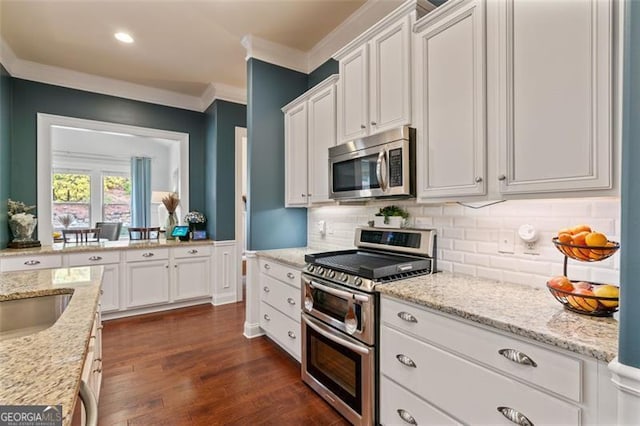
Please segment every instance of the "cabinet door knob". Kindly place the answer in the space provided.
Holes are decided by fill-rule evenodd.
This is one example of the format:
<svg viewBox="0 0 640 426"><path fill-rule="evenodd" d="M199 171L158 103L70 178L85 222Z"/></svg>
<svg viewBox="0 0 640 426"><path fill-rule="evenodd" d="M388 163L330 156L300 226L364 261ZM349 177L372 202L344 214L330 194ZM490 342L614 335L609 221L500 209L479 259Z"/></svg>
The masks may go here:
<svg viewBox="0 0 640 426"><path fill-rule="evenodd" d="M499 412L506 418L515 424L522 426L534 426L534 424L524 415L513 408L501 406L502 407L497 407L497 411Z"/></svg>
<svg viewBox="0 0 640 426"><path fill-rule="evenodd" d="M401 419L407 423L412 425L416 425L418 424L411 414L406 411L407 410L401 409L397 409L397 412Z"/></svg>
<svg viewBox="0 0 640 426"><path fill-rule="evenodd" d="M366 129L366 127L363 123L360 127L362 129Z"/></svg>
<svg viewBox="0 0 640 426"><path fill-rule="evenodd" d="M506 175L504 174L502 174L498 176L498 180L501 181L502 181L506 180Z"/></svg>
<svg viewBox="0 0 640 426"><path fill-rule="evenodd" d="M265 314L264 313L263 317L266 321L270 321L271 319L269 315Z"/></svg>
<svg viewBox="0 0 640 426"><path fill-rule="evenodd" d="M263 290L265 293L269 293L270 292L270 288L266 286L265 287L264 285Z"/></svg>
<svg viewBox="0 0 640 426"><path fill-rule="evenodd" d="M537 367L537 363L534 361L527 355L517 350L513 349L499 349L498 353L513 362L523 365L527 365L533 367Z"/></svg>
<svg viewBox="0 0 640 426"><path fill-rule="evenodd" d="M375 121L371 121L371 125L374 126L378 125L377 124Z"/></svg>
<svg viewBox="0 0 640 426"><path fill-rule="evenodd" d="M24 265L31 266L37 265L41 263L40 261L36 260L29 260L24 262Z"/></svg>
<svg viewBox="0 0 640 426"><path fill-rule="evenodd" d="M104 259L100 256L92 256L87 259L90 261L98 261Z"/></svg>
<svg viewBox="0 0 640 426"><path fill-rule="evenodd" d="M287 297L287 301L290 305L294 305L296 304L294 299L289 297L288 299Z"/></svg>
<svg viewBox="0 0 640 426"><path fill-rule="evenodd" d="M268 264L264 264L264 268L267 269L267 270L271 268L272 267Z"/></svg>
<svg viewBox="0 0 640 426"><path fill-rule="evenodd" d="M294 279L295 277L295 276L292 272L288 272L287 275L288 278L290 279Z"/></svg>
<svg viewBox="0 0 640 426"><path fill-rule="evenodd" d="M296 336L294 332L292 331L288 331L288 333L287 333L290 338L292 339L296 339Z"/></svg>
<svg viewBox="0 0 640 426"><path fill-rule="evenodd" d="M475 177L474 181L477 183L479 183L483 181L483 178L480 176L476 176L478 177Z"/></svg>
<svg viewBox="0 0 640 426"><path fill-rule="evenodd" d="M409 357L403 354L397 354L396 357L399 362L406 366L413 368L417 368L417 366L413 360Z"/></svg>
<svg viewBox="0 0 640 426"><path fill-rule="evenodd" d="M416 317L409 313L404 311L397 313L397 315L398 317L403 320L407 322L413 323L417 323L418 321Z"/></svg>

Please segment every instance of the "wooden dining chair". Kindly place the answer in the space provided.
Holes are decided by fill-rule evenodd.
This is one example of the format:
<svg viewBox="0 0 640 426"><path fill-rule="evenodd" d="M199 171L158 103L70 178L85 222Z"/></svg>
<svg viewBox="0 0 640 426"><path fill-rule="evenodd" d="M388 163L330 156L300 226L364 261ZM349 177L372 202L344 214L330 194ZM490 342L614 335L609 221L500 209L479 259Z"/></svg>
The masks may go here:
<svg viewBox="0 0 640 426"><path fill-rule="evenodd" d="M79 228L77 229L63 229L62 231L63 239L64 243L69 243L73 242L78 243L99 242L101 229L99 228Z"/></svg>
<svg viewBox="0 0 640 426"><path fill-rule="evenodd" d="M129 240L159 240L160 232L160 227L128 227L129 235Z"/></svg>

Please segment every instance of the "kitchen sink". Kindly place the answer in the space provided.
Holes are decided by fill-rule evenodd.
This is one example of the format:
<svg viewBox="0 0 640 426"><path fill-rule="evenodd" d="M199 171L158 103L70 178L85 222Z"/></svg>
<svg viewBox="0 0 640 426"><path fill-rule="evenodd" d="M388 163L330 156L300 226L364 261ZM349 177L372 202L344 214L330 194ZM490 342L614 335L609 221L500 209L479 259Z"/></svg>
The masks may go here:
<svg viewBox="0 0 640 426"><path fill-rule="evenodd" d="M65 310L71 298L71 294L58 294L56 295L51 295L4 301L0 301L0 340L6 340L24 336L38 332L50 327L55 323Z"/></svg>

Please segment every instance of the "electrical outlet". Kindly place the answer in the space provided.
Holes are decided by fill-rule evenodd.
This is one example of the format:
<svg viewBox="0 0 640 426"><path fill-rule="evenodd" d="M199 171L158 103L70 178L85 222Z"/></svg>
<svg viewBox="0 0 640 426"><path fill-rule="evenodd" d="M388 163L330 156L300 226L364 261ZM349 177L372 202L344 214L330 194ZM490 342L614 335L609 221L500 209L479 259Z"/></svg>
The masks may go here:
<svg viewBox="0 0 640 426"><path fill-rule="evenodd" d="M318 220L317 226L318 224L318 231L322 237L323 236L326 234L326 222L323 220L319 221Z"/></svg>
<svg viewBox="0 0 640 426"><path fill-rule="evenodd" d="M511 254L515 253L515 231L511 230L500 230L499 236L498 247L498 252L503 253L507 253Z"/></svg>

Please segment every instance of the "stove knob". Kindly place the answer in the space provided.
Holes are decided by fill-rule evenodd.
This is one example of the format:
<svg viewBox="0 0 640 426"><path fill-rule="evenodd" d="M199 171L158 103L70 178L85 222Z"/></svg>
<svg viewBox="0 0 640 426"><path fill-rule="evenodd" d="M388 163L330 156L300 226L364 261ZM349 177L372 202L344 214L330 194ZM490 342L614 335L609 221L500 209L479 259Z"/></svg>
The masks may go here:
<svg viewBox="0 0 640 426"><path fill-rule="evenodd" d="M362 278L358 277L356 277L354 281L354 284L359 287L362 285Z"/></svg>
<svg viewBox="0 0 640 426"><path fill-rule="evenodd" d="M335 278L336 274L336 272L332 270L329 270L326 275L327 276L332 279Z"/></svg>
<svg viewBox="0 0 640 426"><path fill-rule="evenodd" d="M307 270L308 272L313 273L315 269L314 265L308 265Z"/></svg>
<svg viewBox="0 0 640 426"><path fill-rule="evenodd" d="M323 273L325 272L323 267L318 266L316 269L317 274L321 275L325 274Z"/></svg>
<svg viewBox="0 0 640 426"><path fill-rule="evenodd" d="M348 276L347 274L343 273L342 272L339 278L341 281L346 282L347 282L349 277Z"/></svg>

